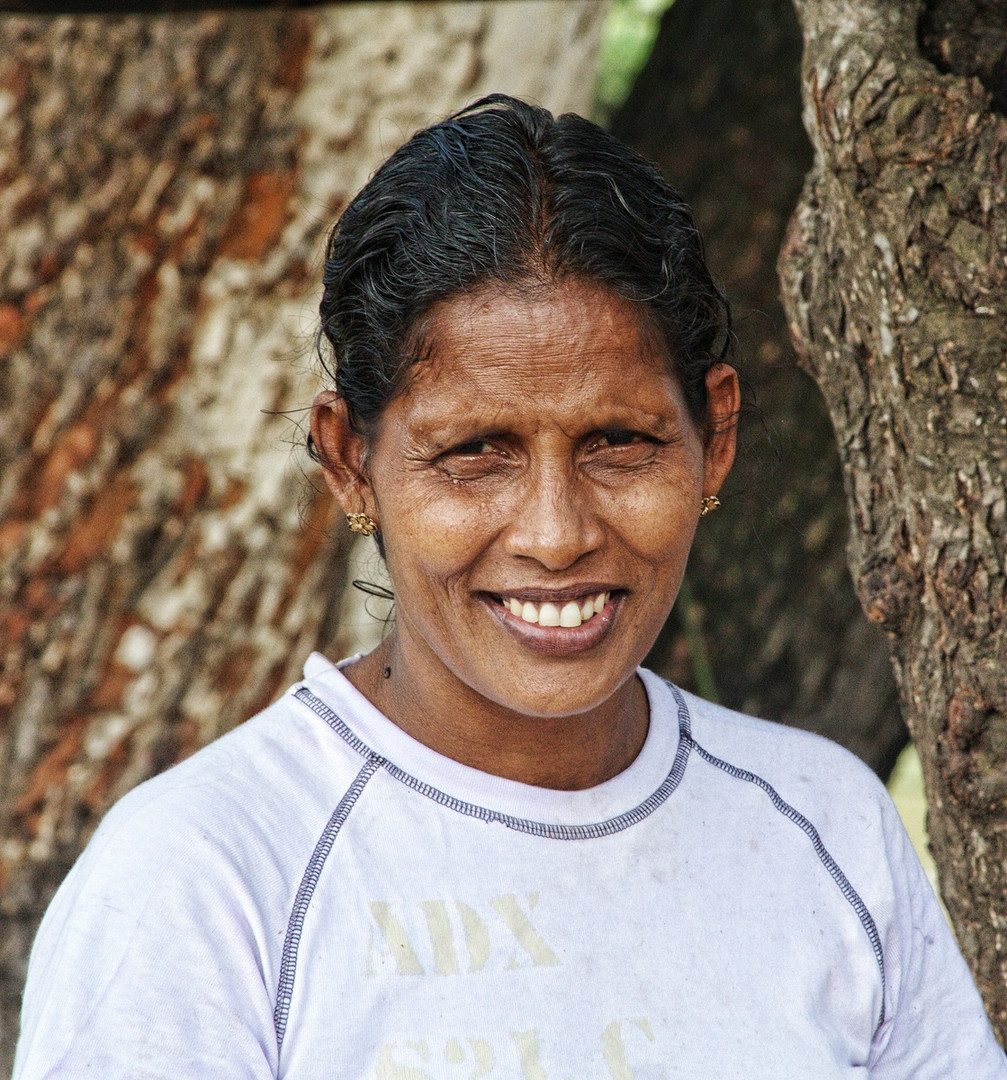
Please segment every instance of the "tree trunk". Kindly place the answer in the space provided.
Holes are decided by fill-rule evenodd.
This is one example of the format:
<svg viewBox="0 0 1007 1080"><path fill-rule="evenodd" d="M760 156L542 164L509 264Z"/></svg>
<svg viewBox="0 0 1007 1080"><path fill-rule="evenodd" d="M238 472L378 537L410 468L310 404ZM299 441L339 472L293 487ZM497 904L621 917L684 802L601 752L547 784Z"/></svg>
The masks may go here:
<svg viewBox="0 0 1007 1080"><path fill-rule="evenodd" d="M657 162L695 208L704 231L711 264L723 277L735 308L742 369L759 405L746 416L738 463L723 495L724 509L703 521L688 569L694 603L684 594L651 659L667 673L689 681L689 649L683 646L684 620L701 610L716 696L732 707L815 730L845 744L886 777L907 739L882 634L863 618L844 560L848 528L834 435L818 390L796 365L779 299L775 263L786 221L797 200L812 155L800 120L800 32L790 0L677 0L664 17L653 52L624 108L614 117L613 130Z"/></svg>
<svg viewBox="0 0 1007 1080"><path fill-rule="evenodd" d="M1001 114L1007 89L1007 9L992 0L796 0L805 36L804 82L805 120L815 147L815 161L781 255L780 268L791 329L800 355L823 389L837 431L853 528L849 556L857 588L867 615L889 632L902 705L923 764L929 807L928 826L944 899L1001 1041L1007 1038L1007 782L1003 764L1007 743L1007 499L1007 119Z"/></svg>
<svg viewBox="0 0 1007 1080"><path fill-rule="evenodd" d="M105 809L128 788L178 760L256 711L294 679L312 647L336 655L354 648L353 632L338 625L348 536L299 446L315 384L311 362L322 240L335 215L385 156L414 129L490 90L507 89L559 108L587 109L602 4L530 1L505 4L348 5L326 11L111 18L6 18L0 22L0 356L0 935L0 1070L9 1062L27 951L41 912Z"/></svg>

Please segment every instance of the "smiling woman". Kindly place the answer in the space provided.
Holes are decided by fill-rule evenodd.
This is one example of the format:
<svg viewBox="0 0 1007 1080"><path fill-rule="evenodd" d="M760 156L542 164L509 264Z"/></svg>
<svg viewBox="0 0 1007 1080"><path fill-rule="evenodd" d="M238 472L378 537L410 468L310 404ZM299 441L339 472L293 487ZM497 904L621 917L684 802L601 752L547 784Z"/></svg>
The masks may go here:
<svg viewBox="0 0 1007 1080"><path fill-rule="evenodd" d="M728 355L729 307L710 277L691 214L653 168L589 122L494 96L420 133L393 155L345 211L329 240L321 314L334 385L315 399L310 444L352 529L377 537L396 595L397 623L380 647L337 666L315 654L291 692L240 729L128 796L110 814L51 906L33 953L16 1076L432 1080L446 1077L607 1080L1007 1077L1007 1069L961 957L886 793L864 765L820 738L732 713L684 693L639 667L675 600L698 525L732 465L740 392Z"/></svg>
<svg viewBox="0 0 1007 1080"><path fill-rule="evenodd" d="M397 596L397 628L380 648L345 671L351 682L415 738L459 761L527 783L578 789L605 781L631 764L649 727L647 703L634 673L659 631L678 592L704 495L714 495L731 464L739 390L733 368L720 363L707 372L709 439L691 417L669 357L640 307L601 283L570 276L548 287L492 286L438 303L425 319L426 357L384 410L376 437L354 432L343 396L330 392L320 395L313 431L332 490L345 508L357 507L381 525L385 553Z"/></svg>

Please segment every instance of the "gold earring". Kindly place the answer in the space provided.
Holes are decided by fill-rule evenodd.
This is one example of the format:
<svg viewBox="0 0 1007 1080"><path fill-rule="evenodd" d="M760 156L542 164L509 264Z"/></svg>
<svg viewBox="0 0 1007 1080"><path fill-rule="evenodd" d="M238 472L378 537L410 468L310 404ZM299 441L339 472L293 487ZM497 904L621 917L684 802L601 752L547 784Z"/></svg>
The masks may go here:
<svg viewBox="0 0 1007 1080"><path fill-rule="evenodd" d="M721 503L718 497L714 495L709 495L702 498L701 503L702 507L700 516L704 516L708 513L720 507Z"/></svg>
<svg viewBox="0 0 1007 1080"><path fill-rule="evenodd" d="M364 513L351 513L347 515L347 522L351 531L359 533L364 536L370 536L378 531L378 524L368 515Z"/></svg>

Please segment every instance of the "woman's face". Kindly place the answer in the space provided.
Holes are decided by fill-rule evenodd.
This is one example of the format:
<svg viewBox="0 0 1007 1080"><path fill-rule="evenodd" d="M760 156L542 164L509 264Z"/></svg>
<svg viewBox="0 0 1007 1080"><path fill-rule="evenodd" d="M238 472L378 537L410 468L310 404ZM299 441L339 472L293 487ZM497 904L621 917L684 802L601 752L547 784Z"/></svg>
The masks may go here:
<svg viewBox="0 0 1007 1080"><path fill-rule="evenodd" d="M733 458L733 428L705 441L688 413L678 381L633 304L595 284L566 281L552 290L523 297L488 291L440 303L425 324L431 357L415 366L406 389L387 406L370 446L348 431L341 403L320 412L322 449L343 464L329 479L346 511L367 511L380 525L396 600L396 649L407 667L456 686L462 701L474 691L484 699L527 716L569 716L601 705L629 679L655 639L678 592L705 494L716 492ZM711 418L727 421L737 409L737 382L733 370L721 364L708 377Z"/></svg>

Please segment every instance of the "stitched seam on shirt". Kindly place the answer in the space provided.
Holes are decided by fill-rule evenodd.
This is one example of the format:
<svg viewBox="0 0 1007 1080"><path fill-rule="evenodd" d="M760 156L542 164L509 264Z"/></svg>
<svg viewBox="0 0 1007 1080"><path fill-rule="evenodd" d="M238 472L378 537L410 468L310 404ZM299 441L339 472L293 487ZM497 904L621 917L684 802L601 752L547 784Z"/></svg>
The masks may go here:
<svg viewBox="0 0 1007 1080"><path fill-rule="evenodd" d="M559 825L523 819L460 800L422 781L381 757L382 767L394 778L414 791L455 812L487 822L499 823L512 830L549 839L568 840L596 839L624 831L648 817L674 792L685 772L692 743L687 705L675 686L671 686L678 705L679 743L671 769L657 789L644 801L629 811L605 821L584 825ZM320 717L358 753L364 756L377 756L372 749L362 742L331 708L303 686L294 695Z"/></svg>
<svg viewBox="0 0 1007 1080"><path fill-rule="evenodd" d="M301 880L288 922L281 959L276 1001L273 1014L278 1056L283 1044L295 978L297 958L304 920L323 867L338 834L357 799L370 778L380 767L383 759L372 753L340 801L319 838Z"/></svg>
<svg viewBox="0 0 1007 1080"><path fill-rule="evenodd" d="M768 782L758 775L724 761L706 750L689 735L687 737L697 752L704 760L735 778L755 784L767 794L776 809L785 817L795 824L808 836L819 859L857 915L872 947L880 973L882 992L881 1008L875 1034L885 1021L886 976L883 952L877 927L866 905L824 844L815 826L805 816L784 800Z"/></svg>
<svg viewBox="0 0 1007 1080"><path fill-rule="evenodd" d="M317 715L322 719L357 753L364 758L368 758L375 754L373 750L361 740L357 736L328 705L302 685L295 693L295 697L310 708Z"/></svg>

